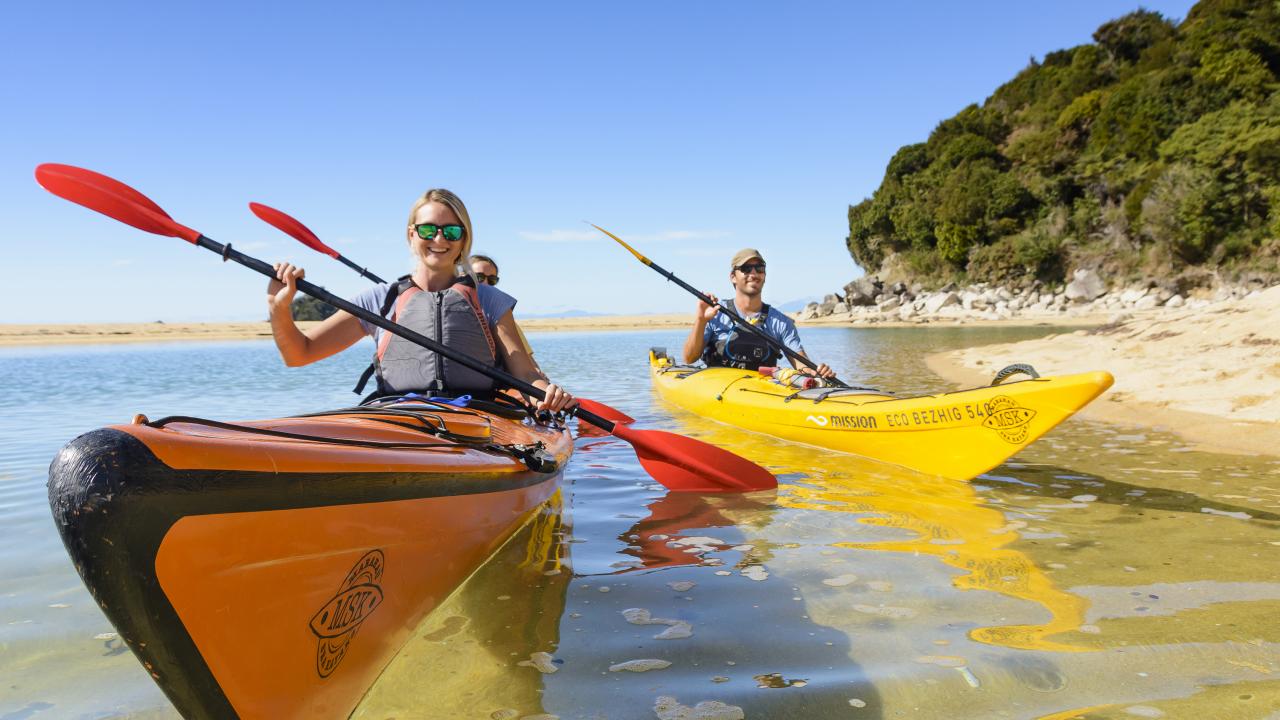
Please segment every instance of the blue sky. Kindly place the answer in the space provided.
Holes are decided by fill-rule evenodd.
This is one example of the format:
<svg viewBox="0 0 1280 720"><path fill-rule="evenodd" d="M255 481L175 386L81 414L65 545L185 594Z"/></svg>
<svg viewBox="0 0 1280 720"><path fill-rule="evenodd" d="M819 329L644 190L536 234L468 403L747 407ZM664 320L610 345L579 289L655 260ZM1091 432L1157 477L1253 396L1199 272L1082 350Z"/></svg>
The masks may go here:
<svg viewBox="0 0 1280 720"><path fill-rule="evenodd" d="M177 240L147 235L53 197L36 186L31 172L41 161L76 164L116 177L153 198L178 221L266 260L287 259L306 266L309 278L345 296L361 291L366 281L256 220L246 203L263 202L293 214L346 256L388 278L410 269L402 231L410 203L429 186L449 187L463 196L476 223L477 249L499 259L503 288L521 300L516 315L579 309L613 313L692 311L692 300L582 223L604 225L692 284L725 293L728 259L739 246L758 246L771 265L765 300L777 303L832 291L861 273L844 250L847 207L875 191L889 157L902 145L922 141L939 121L984 98L1036 56L1089 41L1097 25L1139 7L1122 0L869 3L659 2L655 3L169 2L20 3L7 6L0 36L0 322L68 322L242 320L265 317L264 279ZM1192 3L1160 0L1142 6L1181 19Z"/></svg>

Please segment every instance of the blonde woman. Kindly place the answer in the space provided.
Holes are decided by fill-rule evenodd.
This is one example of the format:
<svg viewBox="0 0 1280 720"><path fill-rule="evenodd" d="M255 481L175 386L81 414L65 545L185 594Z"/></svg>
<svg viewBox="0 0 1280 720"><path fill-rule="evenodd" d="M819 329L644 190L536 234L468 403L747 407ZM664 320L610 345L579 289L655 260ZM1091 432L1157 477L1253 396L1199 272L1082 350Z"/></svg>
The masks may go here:
<svg viewBox="0 0 1280 720"><path fill-rule="evenodd" d="M415 264L412 272L394 283L381 283L353 298L352 302L492 366L501 368L547 393L538 409L558 411L573 405L573 396L541 375L520 339L521 334L512 313L517 300L488 284L476 284L465 262L470 254L473 236L472 222L461 199L446 189L431 189L412 205L405 234ZM410 392L427 395L482 394L494 390L492 381L484 375L362 321L342 310L305 332L293 321L290 307L304 270L289 263L276 263L276 278L269 283L267 297L273 336L284 363L292 368L315 362L350 347L367 334L374 338L377 348L373 362L360 387L372 374L378 382L374 396L402 395Z"/></svg>

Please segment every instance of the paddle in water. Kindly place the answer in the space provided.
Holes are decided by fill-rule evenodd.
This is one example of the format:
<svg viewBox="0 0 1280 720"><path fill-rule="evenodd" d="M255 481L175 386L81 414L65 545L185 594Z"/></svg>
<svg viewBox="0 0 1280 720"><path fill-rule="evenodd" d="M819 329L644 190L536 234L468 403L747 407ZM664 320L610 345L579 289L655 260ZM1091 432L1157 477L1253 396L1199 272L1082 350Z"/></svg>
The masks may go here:
<svg viewBox="0 0 1280 720"><path fill-rule="evenodd" d="M725 450L694 439L661 431L634 429L620 423L614 423L585 409L578 409L577 417L632 445L642 466L649 475L671 490L703 492L738 492L775 488L777 479L764 468ZM271 265L209 238L193 229L178 223L145 196L111 178L81 168L58 164L44 164L36 168L36 181L53 194L150 233L183 239L271 278L277 275ZM305 280L297 280L297 286L300 291L340 309L535 398L543 399L546 395L541 389L366 310Z"/></svg>
<svg viewBox="0 0 1280 720"><path fill-rule="evenodd" d="M316 234L295 218L277 209L252 201L248 206L256 216L285 233L309 248L338 260L363 276L377 283L384 283L385 281L351 261L320 240ZM586 398L577 397L578 406L615 423L629 424L634 423L634 419L622 412L603 403Z"/></svg>
<svg viewBox="0 0 1280 720"><path fill-rule="evenodd" d="M687 291L709 306L718 306L737 326L767 342L770 346L779 351L794 362L804 365L816 371L818 367L812 360L792 350L739 315L731 304L727 307L716 304L711 298L652 261L614 234L592 223L587 223L618 243L644 264ZM833 376L825 380L839 387L848 387L844 382Z"/></svg>

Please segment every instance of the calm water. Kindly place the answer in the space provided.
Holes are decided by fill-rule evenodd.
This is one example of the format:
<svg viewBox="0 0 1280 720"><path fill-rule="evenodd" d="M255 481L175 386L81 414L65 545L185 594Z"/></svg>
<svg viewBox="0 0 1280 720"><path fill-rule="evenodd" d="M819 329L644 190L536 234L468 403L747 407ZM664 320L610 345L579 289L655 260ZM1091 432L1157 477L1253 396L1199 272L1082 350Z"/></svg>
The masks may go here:
<svg viewBox="0 0 1280 720"><path fill-rule="evenodd" d="M626 444L582 437L558 507L549 508L424 623L355 715L362 718L521 718L550 714L565 718L718 717L710 700L740 707L748 718L1280 718L1280 461L1192 452L1171 435L1071 420L1012 461L971 483L947 481L728 428L664 406L649 388L644 352L651 346L679 347L683 332L533 335L542 366L574 390L626 410L645 426L689 434L724 446L773 469L782 481L778 491L719 498L669 494L642 474ZM65 555L46 508L46 468L59 446L79 433L144 412L152 417L182 413L235 421L344 406L368 355L357 350L304 369L283 369L268 342L0 350L0 616L0 718L174 717L164 698L94 605ZM962 328L890 330L807 329L806 346L847 378L901 391L943 390L921 361L932 350L1035 336L1036 330ZM665 659L671 666L640 673L608 671L611 665L641 659ZM518 663L548 652L555 673ZM686 638L656 639L668 629L692 631ZM683 623L634 624L645 618Z"/></svg>

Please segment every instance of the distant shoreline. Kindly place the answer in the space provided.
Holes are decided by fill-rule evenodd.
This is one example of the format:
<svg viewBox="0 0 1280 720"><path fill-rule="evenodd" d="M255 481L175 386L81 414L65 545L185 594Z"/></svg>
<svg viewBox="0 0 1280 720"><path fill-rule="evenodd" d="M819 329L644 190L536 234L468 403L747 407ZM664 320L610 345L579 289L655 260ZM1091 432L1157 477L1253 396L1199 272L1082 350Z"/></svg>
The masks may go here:
<svg viewBox="0 0 1280 720"><path fill-rule="evenodd" d="M54 345L146 342L246 340L271 338L270 325L265 322L218 323L160 323L30 324L0 324L0 346L31 346ZM314 323L299 323L304 327Z"/></svg>
<svg viewBox="0 0 1280 720"><path fill-rule="evenodd" d="M269 322L163 323L0 324L0 347L115 343L256 340L269 339L271 335ZM527 332L607 331L661 329L686 327L691 324L691 315L687 313L672 314L599 316L559 318L533 318L520 320L521 327ZM304 329L315 322L299 322Z"/></svg>
<svg viewBox="0 0 1280 720"><path fill-rule="evenodd" d="M118 343L259 340L271 338L269 322L186 322L47 324L0 324L0 347ZM692 326L692 313L641 315L607 315L558 318L536 318L518 319L522 328L530 333L553 332L594 332L667 329L684 329ZM1102 316L1016 318L1001 320L936 318L931 322L886 322L869 325L826 319L798 322L801 327L933 327L960 324L974 326L1040 326L1071 327L1101 325L1108 320ZM317 323L300 321L299 326L305 328Z"/></svg>
<svg viewBox="0 0 1280 720"><path fill-rule="evenodd" d="M601 331L663 329L690 327L693 321L691 313L680 313L644 315L608 315L559 318L517 318L522 329L533 332L554 331Z"/></svg>

